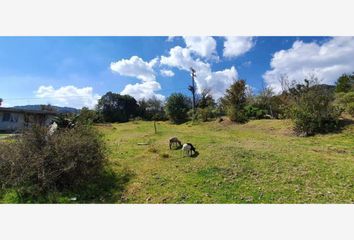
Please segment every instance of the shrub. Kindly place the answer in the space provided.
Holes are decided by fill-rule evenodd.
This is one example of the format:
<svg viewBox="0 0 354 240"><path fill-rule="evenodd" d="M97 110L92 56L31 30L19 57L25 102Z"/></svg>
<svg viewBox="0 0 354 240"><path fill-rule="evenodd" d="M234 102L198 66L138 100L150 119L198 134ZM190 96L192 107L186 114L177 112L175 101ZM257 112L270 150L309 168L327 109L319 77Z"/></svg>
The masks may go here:
<svg viewBox="0 0 354 240"><path fill-rule="evenodd" d="M227 110L227 115L229 116L230 120L236 122L240 123L244 123L248 121L248 118L244 109L237 109L233 107L229 107Z"/></svg>
<svg viewBox="0 0 354 240"><path fill-rule="evenodd" d="M99 113L97 111L88 109L87 107L83 107L80 111L80 112L77 118L77 122L80 124L86 125L94 123L99 123L103 122L103 116Z"/></svg>
<svg viewBox="0 0 354 240"><path fill-rule="evenodd" d="M198 108L196 112L196 118L201 121L205 122L215 117L216 115L216 114L213 108L211 107L207 107L205 108Z"/></svg>
<svg viewBox="0 0 354 240"><path fill-rule="evenodd" d="M338 128L339 118L341 113L340 109L336 107L333 103L334 99L333 92L326 88L320 85L314 85L310 86L311 82L305 80L305 85L298 86L298 90L296 93L296 97L293 105L291 109L291 115L295 125L294 131L300 135L308 136L306 135L312 135L316 133L324 133L332 131Z"/></svg>
<svg viewBox="0 0 354 240"><path fill-rule="evenodd" d="M347 109L348 113L352 115L354 118L354 102L352 102L347 105Z"/></svg>
<svg viewBox="0 0 354 240"><path fill-rule="evenodd" d="M26 131L17 141L4 144L0 144L0 180L3 189L12 189L16 191L23 201L37 201L44 198L54 192L73 191L88 186L87 184L94 178L103 174L106 162L104 154L104 146L99 134L93 128L86 126L82 126L70 129L62 129L51 136L47 136L47 129L36 126Z"/></svg>
<svg viewBox="0 0 354 240"><path fill-rule="evenodd" d="M345 111L353 116L354 116L354 91L353 91L345 93L343 92L341 92L336 94L336 99L335 101L337 105L338 106L344 110L342 111Z"/></svg>
<svg viewBox="0 0 354 240"><path fill-rule="evenodd" d="M343 75L339 77L336 83L336 87L335 91L339 93L340 92L346 92L353 91L354 89L354 74L343 74Z"/></svg>
<svg viewBox="0 0 354 240"><path fill-rule="evenodd" d="M256 119L261 119L265 117L265 115L269 112L266 110L262 109L252 106L246 106L245 109L245 113L247 117L247 118Z"/></svg>
<svg viewBox="0 0 354 240"><path fill-rule="evenodd" d="M190 108L190 99L186 96L180 93L175 93L170 95L167 100L165 108L168 116L170 120L174 123L181 123L187 120L188 116L188 111Z"/></svg>

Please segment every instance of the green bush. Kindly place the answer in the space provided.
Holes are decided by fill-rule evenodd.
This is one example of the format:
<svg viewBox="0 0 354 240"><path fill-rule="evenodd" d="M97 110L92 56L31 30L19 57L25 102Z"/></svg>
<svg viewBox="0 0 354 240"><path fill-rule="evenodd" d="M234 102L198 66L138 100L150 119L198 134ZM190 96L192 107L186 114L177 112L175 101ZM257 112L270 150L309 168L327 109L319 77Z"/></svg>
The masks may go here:
<svg viewBox="0 0 354 240"><path fill-rule="evenodd" d="M10 189L15 191L25 203L26 201L34 202L41 201L55 192L65 192L72 191L77 192L81 189L88 187L92 181L105 172L106 161L104 153L105 149L100 136L93 128L86 126L82 126L69 129L60 129L51 136L47 136L48 129L36 126L24 132L19 139L12 142L0 144L0 180L2 189Z"/></svg>
<svg viewBox="0 0 354 240"><path fill-rule="evenodd" d="M354 91L350 92L346 92L348 93L342 92L336 93L335 98L335 104L344 111L353 116L354 116L354 112L353 108L354 102Z"/></svg>
<svg viewBox="0 0 354 240"><path fill-rule="evenodd" d="M352 102L347 105L347 109L348 113L352 115L354 118L354 102Z"/></svg>
<svg viewBox="0 0 354 240"><path fill-rule="evenodd" d="M211 107L207 107L205 108L198 108L196 112L196 118L201 121L204 122L211 120L211 119L215 118L216 114L214 110L215 109Z"/></svg>
<svg viewBox="0 0 354 240"><path fill-rule="evenodd" d="M83 107L80 111L79 115L77 117L77 122L80 124L86 125L94 123L99 123L103 122L103 117L100 113L95 110L91 110L85 107Z"/></svg>
<svg viewBox="0 0 354 240"><path fill-rule="evenodd" d="M247 114L246 114L245 110L241 109L237 109L233 107L229 107L227 110L227 115L229 116L230 120L235 122L242 123L246 123L248 120Z"/></svg>
<svg viewBox="0 0 354 240"><path fill-rule="evenodd" d="M265 117L265 115L269 112L266 110L262 109L252 106L246 106L245 109L245 113L248 118L253 119L261 119Z"/></svg>
<svg viewBox="0 0 354 240"><path fill-rule="evenodd" d="M294 129L297 134L305 136L312 135L316 133L325 133L330 132L336 130L339 126L339 117L341 113L340 109L333 104L334 100L333 93L329 90L319 85L310 86L308 81L306 85L302 85L299 91L298 91L291 110L291 116L295 124L295 128Z"/></svg>

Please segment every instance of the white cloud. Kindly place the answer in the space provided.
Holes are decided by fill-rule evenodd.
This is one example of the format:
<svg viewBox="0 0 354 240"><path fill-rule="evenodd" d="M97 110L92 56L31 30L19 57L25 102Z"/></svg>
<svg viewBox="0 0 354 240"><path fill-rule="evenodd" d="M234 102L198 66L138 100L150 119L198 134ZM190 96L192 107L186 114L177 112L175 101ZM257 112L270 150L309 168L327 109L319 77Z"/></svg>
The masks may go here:
<svg viewBox="0 0 354 240"><path fill-rule="evenodd" d="M307 43L300 41L295 41L290 49L278 51L273 56L270 65L272 69L267 71L263 76L267 84L273 88L277 92L281 91L281 87L279 80L281 75L286 74L291 81L294 80L301 83L308 75L314 73L324 83L333 85L339 76L344 73L351 73L354 69L354 37L335 37L321 44L315 42Z"/></svg>
<svg viewBox="0 0 354 240"><path fill-rule="evenodd" d="M173 71L165 69L161 69L160 72L161 75L165 77L173 77L175 75Z"/></svg>
<svg viewBox="0 0 354 240"><path fill-rule="evenodd" d="M41 98L45 100L49 103L53 105L64 106L78 108L87 107L92 108L96 105L98 100L101 97L97 94L93 94L93 88L91 87L78 88L74 86L70 85L71 86L66 86L56 89L52 86L40 86L35 93L36 97Z"/></svg>
<svg viewBox="0 0 354 240"><path fill-rule="evenodd" d="M154 96L162 100L164 99L164 96L160 94L156 94L155 92L161 89L160 83L156 82L156 76L155 72L153 68L158 62L158 58L153 58L150 62L146 62L142 59L137 56L133 56L129 59L123 59L113 63L111 63L111 70L118 73L123 76L134 77L142 81L141 83L131 84L126 85L120 94L127 94L132 96L137 99L148 98Z"/></svg>
<svg viewBox="0 0 354 240"><path fill-rule="evenodd" d="M155 81L155 74L153 68L153 67L158 61L157 57L153 59L149 62L146 62L137 56L133 56L129 59L123 59L116 62L112 62L110 66L111 70L120 74L123 76L135 77L145 82L148 81Z"/></svg>
<svg viewBox="0 0 354 240"><path fill-rule="evenodd" d="M144 98L148 99L154 96L158 99L164 101L166 97L160 94L156 94L155 91L162 89L161 88L160 84L158 82L154 81L150 81L148 82L138 83L134 84L130 84L126 85L121 94L125 94L130 95L139 100Z"/></svg>
<svg viewBox="0 0 354 240"><path fill-rule="evenodd" d="M205 36L186 36L188 37L183 37L187 47L195 53L202 57L207 58L211 58L212 56L216 56L216 42L214 38L213 37Z"/></svg>
<svg viewBox="0 0 354 240"><path fill-rule="evenodd" d="M236 57L241 55L247 52L254 46L254 42L252 37L247 37L243 36L237 37L231 36L233 37L225 37L224 47L223 54L224 57Z"/></svg>
<svg viewBox="0 0 354 240"><path fill-rule="evenodd" d="M221 71L211 72L209 76L205 79L206 82L205 87L210 88L212 93L215 98L219 98L223 96L224 95L226 90L238 77L238 73L235 67L233 66L229 69L225 69ZM201 86L204 83L200 83Z"/></svg>
<svg viewBox="0 0 354 240"><path fill-rule="evenodd" d="M195 69L197 76L195 79L197 86L197 90L199 93L206 88L210 88L212 93L214 97L218 98L222 96L227 88L230 86L233 81L233 79L237 79L238 75L237 71L235 67L231 67L230 69L225 69L222 71L212 72L210 64L206 62L203 62L200 58L194 59L191 53L192 50L188 48L184 48L177 46L171 49L170 48L169 56L161 56L160 64L175 67L181 70L187 71L189 72L191 67Z"/></svg>

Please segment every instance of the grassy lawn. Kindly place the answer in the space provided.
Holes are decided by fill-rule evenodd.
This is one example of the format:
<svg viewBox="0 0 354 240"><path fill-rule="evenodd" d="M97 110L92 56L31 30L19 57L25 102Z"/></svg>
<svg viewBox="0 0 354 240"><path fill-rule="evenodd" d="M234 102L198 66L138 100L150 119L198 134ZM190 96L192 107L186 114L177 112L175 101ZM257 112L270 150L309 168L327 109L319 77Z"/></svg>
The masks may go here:
<svg viewBox="0 0 354 240"><path fill-rule="evenodd" d="M194 125L190 123L179 125L173 125L167 122L157 122L158 133L154 134L153 122L136 121L127 123L97 126L103 134L108 145L110 163L117 172L124 168L132 172L132 176L126 185L120 202L129 203L354 203L354 125L349 125L340 133L330 134L304 138L293 136L291 132L291 122L283 120L255 120L243 125L211 122ZM182 142L192 142L196 147L199 155L195 157L182 157L181 150L169 150L168 139L173 136L177 136ZM149 143L146 145L138 145L138 143Z"/></svg>
<svg viewBox="0 0 354 240"><path fill-rule="evenodd" d="M0 133L0 139L5 138L11 135L9 134Z"/></svg>

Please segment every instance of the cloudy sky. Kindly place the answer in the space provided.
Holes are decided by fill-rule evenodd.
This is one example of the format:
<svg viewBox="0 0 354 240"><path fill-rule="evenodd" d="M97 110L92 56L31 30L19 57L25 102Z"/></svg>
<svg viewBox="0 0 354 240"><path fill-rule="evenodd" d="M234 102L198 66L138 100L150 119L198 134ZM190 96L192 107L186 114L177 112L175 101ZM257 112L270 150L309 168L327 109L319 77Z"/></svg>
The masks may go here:
<svg viewBox="0 0 354 240"><path fill-rule="evenodd" d="M310 74L316 74L324 83L333 84L342 73L354 72L354 37L0 37L0 98L4 99L4 106L35 104L49 104L80 108L84 106L93 107L99 97L109 91L131 95L138 99L154 96L164 99L174 92L189 94L187 87L191 82L189 70L192 66L197 72L196 82L198 90L210 88L215 98L220 98L234 79L245 79L248 85L256 92L264 86L270 86L276 91L280 90L279 77L286 73L289 79L301 81Z"/></svg>

